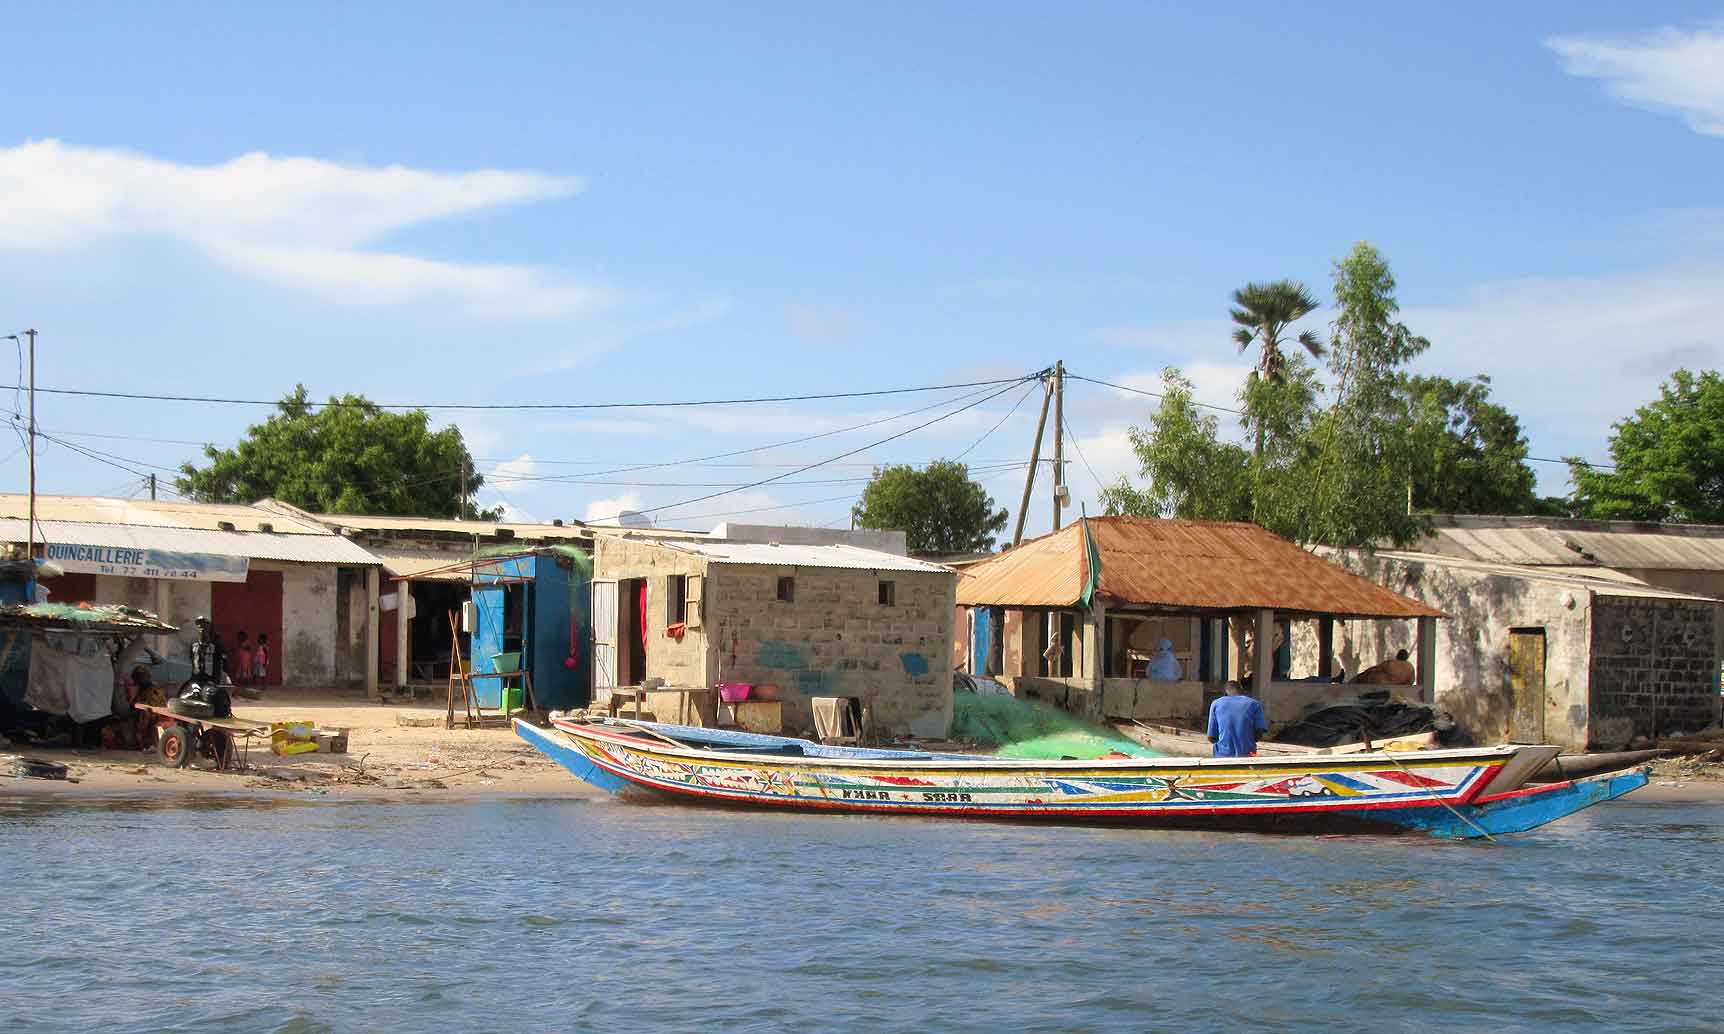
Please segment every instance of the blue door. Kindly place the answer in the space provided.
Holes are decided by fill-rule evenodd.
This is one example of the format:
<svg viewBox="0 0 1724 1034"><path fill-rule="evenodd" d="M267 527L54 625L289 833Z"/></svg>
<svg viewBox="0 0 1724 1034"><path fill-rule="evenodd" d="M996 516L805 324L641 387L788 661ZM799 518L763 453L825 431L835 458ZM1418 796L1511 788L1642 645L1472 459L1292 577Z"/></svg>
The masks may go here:
<svg viewBox="0 0 1724 1034"><path fill-rule="evenodd" d="M970 671L972 675L979 677L988 675L988 660L991 654L992 620L993 607L974 607L971 611L971 621L972 625Z"/></svg>

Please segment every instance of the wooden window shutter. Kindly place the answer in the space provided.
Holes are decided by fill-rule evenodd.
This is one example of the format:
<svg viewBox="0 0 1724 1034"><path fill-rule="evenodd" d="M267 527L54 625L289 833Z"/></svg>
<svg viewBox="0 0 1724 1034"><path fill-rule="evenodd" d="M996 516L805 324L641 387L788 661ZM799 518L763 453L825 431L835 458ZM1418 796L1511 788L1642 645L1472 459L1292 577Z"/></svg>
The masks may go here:
<svg viewBox="0 0 1724 1034"><path fill-rule="evenodd" d="M685 627L692 628L699 628L702 624L702 608L703 576L699 575L688 575L686 583L686 604Z"/></svg>

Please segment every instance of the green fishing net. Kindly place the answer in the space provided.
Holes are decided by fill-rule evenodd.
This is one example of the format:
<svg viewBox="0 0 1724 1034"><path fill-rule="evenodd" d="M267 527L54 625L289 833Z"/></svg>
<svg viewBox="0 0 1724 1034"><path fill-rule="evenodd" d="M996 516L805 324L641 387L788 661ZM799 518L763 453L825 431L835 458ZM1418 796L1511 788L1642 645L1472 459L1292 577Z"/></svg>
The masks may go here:
<svg viewBox="0 0 1724 1034"><path fill-rule="evenodd" d="M984 747L995 747L997 756L1038 760L1078 759L1091 760L1116 751L1133 757L1161 757L1165 754L1137 743L1105 727L1089 723L1052 704L1033 699L959 691L954 694L954 718L950 733L954 738L972 741Z"/></svg>

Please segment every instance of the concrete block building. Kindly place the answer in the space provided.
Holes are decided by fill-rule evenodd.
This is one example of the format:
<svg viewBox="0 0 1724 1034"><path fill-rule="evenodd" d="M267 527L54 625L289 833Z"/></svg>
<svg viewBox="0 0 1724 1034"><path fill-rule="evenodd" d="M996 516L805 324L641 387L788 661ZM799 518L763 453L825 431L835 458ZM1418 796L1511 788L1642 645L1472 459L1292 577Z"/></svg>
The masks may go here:
<svg viewBox="0 0 1724 1034"><path fill-rule="evenodd" d="M645 534L597 534L593 563L593 665L596 692L660 677L670 686L707 687L721 681L777 686L782 693L785 729L806 732L812 728L811 697L859 697L868 704L877 731L894 734L944 736L951 721L951 639L956 575L950 569L894 553L842 544L819 545L657 538Z"/></svg>
<svg viewBox="0 0 1724 1034"><path fill-rule="evenodd" d="M1515 565L1409 551L1327 551L1332 560L1393 591L1420 600L1451 615L1435 635L1436 705L1450 712L1480 742L1547 742L1574 748L1622 746L1637 736L1658 736L1699 729L1720 720L1720 661L1724 656L1724 601L1662 588L1602 566ZM1354 656L1378 656L1410 645L1405 629L1388 622L1350 622L1336 635L1334 648L1344 664ZM1294 628L1294 669L1314 668L1319 648L1315 629Z"/></svg>

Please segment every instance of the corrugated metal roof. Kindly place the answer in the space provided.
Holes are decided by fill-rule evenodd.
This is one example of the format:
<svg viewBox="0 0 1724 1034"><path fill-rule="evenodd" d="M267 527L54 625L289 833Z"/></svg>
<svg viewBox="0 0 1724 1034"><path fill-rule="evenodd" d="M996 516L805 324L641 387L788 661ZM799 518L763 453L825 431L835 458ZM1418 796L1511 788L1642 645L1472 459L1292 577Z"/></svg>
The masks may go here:
<svg viewBox="0 0 1724 1034"><path fill-rule="evenodd" d="M1686 600L1719 604L1716 598L1651 585L1610 569L1563 567L1551 565L1518 565L1487 561L1479 561L1408 550L1378 551L1375 556L1405 563L1418 563L1505 577L1519 578L1551 585L1566 586L1604 596Z"/></svg>
<svg viewBox="0 0 1724 1034"><path fill-rule="evenodd" d="M1620 569L1724 571L1724 527L1532 517L1503 517L1460 515L1439 515L1433 518L1433 532L1414 546L1419 551L1476 560L1527 565L1573 567L1592 565Z"/></svg>
<svg viewBox="0 0 1724 1034"><path fill-rule="evenodd" d="M1103 516L1087 521L1101 559L1098 593L1123 604L1198 610L1232 610L1270 608L1283 612L1373 618L1441 617L1443 612L1397 594L1251 524ZM959 604L1066 607L1079 603L1088 569L1081 521L970 568L959 581Z"/></svg>
<svg viewBox="0 0 1724 1034"><path fill-rule="evenodd" d="M666 548L702 556L715 563L758 566L785 566L938 573L952 574L951 570L943 566L889 553L843 545L818 546L728 542L666 541L659 544Z"/></svg>
<svg viewBox="0 0 1724 1034"><path fill-rule="evenodd" d="M122 499L118 498L48 495L38 495L36 512L37 520L148 527L182 528L217 531L225 521L241 532L258 531L260 524L268 524L275 535L330 535L330 529L290 512L272 511L245 505ZM13 518L22 522L28 518L28 495L3 493L0 497L0 518Z"/></svg>
<svg viewBox="0 0 1724 1034"><path fill-rule="evenodd" d="M352 565L376 565L380 561L360 545L329 532L288 534L213 530L188 528L38 519L38 537L46 541L78 545L131 547L185 553L196 553L302 563L322 563ZM25 543L29 532L27 519L0 518L0 541Z"/></svg>
<svg viewBox="0 0 1724 1034"><path fill-rule="evenodd" d="M391 577L463 583L471 582L469 563L471 552L443 551L407 547L374 545L365 548L382 563L386 573Z"/></svg>

